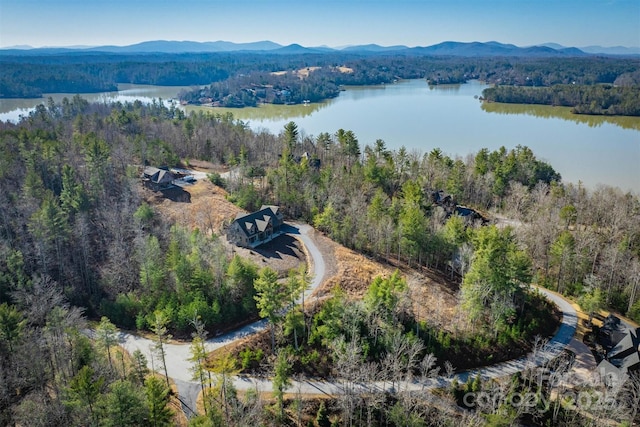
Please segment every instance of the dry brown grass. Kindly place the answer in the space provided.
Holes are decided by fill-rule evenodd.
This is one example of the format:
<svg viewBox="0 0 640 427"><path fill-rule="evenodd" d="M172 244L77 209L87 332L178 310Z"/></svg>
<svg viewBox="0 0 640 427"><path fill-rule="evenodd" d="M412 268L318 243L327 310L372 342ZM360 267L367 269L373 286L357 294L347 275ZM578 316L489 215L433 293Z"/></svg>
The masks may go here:
<svg viewBox="0 0 640 427"><path fill-rule="evenodd" d="M321 68L316 66L317 67L309 67L298 70L297 70L296 74L301 78L305 78L309 76L312 72L317 70Z"/></svg>
<svg viewBox="0 0 640 427"><path fill-rule="evenodd" d="M407 282L412 305L413 312L418 320L430 323L450 332L453 332L453 327L458 316L458 300L455 288L440 281L424 274L413 273L408 275Z"/></svg>
<svg viewBox="0 0 640 427"><path fill-rule="evenodd" d="M297 70L293 72L295 75L301 79L303 79L309 76L311 72L315 71L321 68L322 67L313 66L315 67L308 67ZM285 75L288 72L286 71L275 71L277 72L272 72L269 74L279 76Z"/></svg>
<svg viewBox="0 0 640 427"><path fill-rule="evenodd" d="M322 67L315 66L313 67L308 67L296 70L296 71L292 72L301 79L308 77L311 73L321 68ZM353 73L353 69L343 66L334 67L334 69L342 73ZM279 76L285 75L288 71L277 71L269 74Z"/></svg>
<svg viewBox="0 0 640 427"><path fill-rule="evenodd" d="M234 219L237 214L246 212L228 201L226 191L206 180L200 180L195 184L184 189L191 194L191 203L182 203L164 199L148 190L147 201L172 222L191 229L197 228L209 234L220 234L223 230L223 225ZM377 276L389 277L397 267L388 264L384 264L342 246L317 231L314 234L314 239L325 260L326 271L324 283L313 293L317 301L329 296L334 286L339 286L349 298L358 299L363 297L373 279ZM407 278L414 312L420 320L426 320L449 329L456 315L457 299L456 294L457 286L450 283L444 278L432 272L419 272L415 270L403 268L402 274ZM289 268L295 268L300 262L306 262L303 248L297 243L292 244L289 239L286 252L276 246L253 250L229 246L230 253L237 253L243 257L251 259L260 267L269 266L284 275ZM205 172L215 171L214 165L208 163L191 161L188 167ZM251 337L241 343L235 343L233 347L250 344ZM226 244L226 239L220 239Z"/></svg>
<svg viewBox="0 0 640 427"><path fill-rule="evenodd" d="M147 202L157 208L169 222L181 225L190 229L197 228L208 234L220 234L224 223L234 219L237 213L244 211L227 200L227 192L223 189L214 185L209 180L199 180L194 185L183 188L191 195L191 203L182 203L163 198L157 193L148 192Z"/></svg>
<svg viewBox="0 0 640 427"><path fill-rule="evenodd" d="M337 70L343 73L353 73L353 69L348 67L342 66L338 66L340 67L336 67Z"/></svg>
<svg viewBox="0 0 640 427"><path fill-rule="evenodd" d="M393 269L383 265L334 242L332 246L334 264L336 272L332 277L329 277L318 291L318 295L324 295L331 291L335 286L339 286L350 297L356 299L362 298L366 292L372 280L378 276L387 277L392 274ZM330 263L325 260L325 265Z"/></svg>

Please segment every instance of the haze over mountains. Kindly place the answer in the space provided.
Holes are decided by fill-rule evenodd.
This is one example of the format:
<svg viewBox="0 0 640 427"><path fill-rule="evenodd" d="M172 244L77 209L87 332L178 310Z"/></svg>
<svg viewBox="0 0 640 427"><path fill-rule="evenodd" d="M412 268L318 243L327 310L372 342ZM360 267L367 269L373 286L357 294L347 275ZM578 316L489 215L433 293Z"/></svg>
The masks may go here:
<svg viewBox="0 0 640 427"><path fill-rule="evenodd" d="M262 52L286 54L341 52L369 54L383 54L394 53L410 55L434 55L471 57L476 56L558 56L605 55L640 55L640 47L626 47L620 46L612 47L590 46L579 48L562 46L556 43L547 43L536 46L519 47L512 44L506 44L493 41L487 42L460 42L448 41L429 46L408 47L403 45L385 46L374 44L350 46L335 48L325 46L307 47L296 44L284 46L271 41L260 41L248 43L236 43L225 41L204 42L155 40L124 46L81 46L33 48L29 46L17 46L0 49L1 53L22 55L67 53L76 52L100 52L130 54L135 53L204 53L227 52Z"/></svg>

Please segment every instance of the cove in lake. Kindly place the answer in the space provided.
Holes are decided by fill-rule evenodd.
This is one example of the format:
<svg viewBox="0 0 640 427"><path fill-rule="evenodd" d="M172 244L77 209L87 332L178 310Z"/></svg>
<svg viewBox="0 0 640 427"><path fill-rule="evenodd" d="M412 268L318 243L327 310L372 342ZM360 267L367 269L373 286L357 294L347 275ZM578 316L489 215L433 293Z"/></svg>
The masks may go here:
<svg viewBox="0 0 640 427"><path fill-rule="evenodd" d="M303 134L316 136L321 132L333 133L341 128L353 131L362 146L372 144L378 139L384 140L388 148L397 149L401 147L426 153L437 147L450 156L466 156L485 147L493 151L503 146L509 149L518 145L529 146L539 159L549 162L563 176L563 182L581 183L591 189L602 183L640 194L640 117L613 117L576 115L570 113L570 108L533 105L482 103L477 98L487 86L475 80L463 85L428 86L424 80L411 80L389 85L370 87L348 87L336 98L316 105L278 106L272 105L239 109L202 108L208 111L224 112L231 111L235 117L244 121L254 130L265 129L276 134L282 131L287 122L294 120Z"/></svg>
<svg viewBox="0 0 640 427"><path fill-rule="evenodd" d="M359 140L361 147L382 138L389 149L405 148L426 153L437 147L450 156L466 156L485 147L493 151L504 145L508 149L524 144L531 148L538 158L548 162L563 176L563 182L582 183L591 189L602 183L640 194L640 118L573 115L569 108L527 105L482 103L477 99L486 85L474 81L463 85L429 87L424 80L412 80L372 87L348 87L336 98L319 104L286 106L266 105L255 108L227 109L187 106L186 111L232 112L236 118L245 121L254 131L264 130L279 134L288 121L295 121L303 135L315 136L322 132L334 133L339 129L352 130ZM166 99L175 98L182 88L172 87L132 85L120 85L120 92L82 95L90 101L132 101L138 99L145 102L160 98ZM46 103L46 98L36 100L0 100L0 120L18 120L17 107L9 105L12 101L23 103L23 116L38 103ZM70 94L56 94L54 100L59 101Z"/></svg>
<svg viewBox="0 0 640 427"><path fill-rule="evenodd" d="M191 89L191 87L163 86L123 84L118 84L118 91L107 92L75 94L71 93L60 93L44 94L42 98L8 99L0 99L0 121L8 121L17 122L21 116L28 116L30 112L34 110L37 105L42 104L46 105L50 96L56 103L60 103L65 97L70 99L78 95L90 102L106 103L117 102L132 102L139 100L142 102L151 102L155 99L157 100L162 99L166 101L178 98L177 95L182 89Z"/></svg>

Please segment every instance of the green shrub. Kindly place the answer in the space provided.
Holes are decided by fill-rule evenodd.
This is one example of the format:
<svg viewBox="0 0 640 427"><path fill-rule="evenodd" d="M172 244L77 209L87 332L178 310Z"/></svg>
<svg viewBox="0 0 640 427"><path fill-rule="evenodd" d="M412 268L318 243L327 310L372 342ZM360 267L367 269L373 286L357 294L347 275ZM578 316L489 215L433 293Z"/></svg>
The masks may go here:
<svg viewBox="0 0 640 427"><path fill-rule="evenodd" d="M324 401L320 403L320 406L316 415L316 425L319 427L329 427L331 424L328 416L328 412L325 404Z"/></svg>
<svg viewBox="0 0 640 427"><path fill-rule="evenodd" d="M631 309L628 313L628 316L636 322L640 322L640 299L638 299L633 305Z"/></svg>
<svg viewBox="0 0 640 427"><path fill-rule="evenodd" d="M141 304L133 294L119 294L114 301L104 300L101 303L100 308L100 312L111 320L117 326L127 329L133 329L136 325L136 318L141 310Z"/></svg>
<svg viewBox="0 0 640 427"><path fill-rule="evenodd" d="M252 353L251 349L247 348L244 348L240 353L241 362L241 366L242 370L244 370L248 369L251 365Z"/></svg>
<svg viewBox="0 0 640 427"><path fill-rule="evenodd" d="M222 188L225 188L226 184L225 180L222 178L220 174L216 173L212 173L207 175L207 178L215 185Z"/></svg>
<svg viewBox="0 0 640 427"><path fill-rule="evenodd" d="M320 358L320 356L317 350L313 350L313 351L306 353L302 355L300 360L303 365L316 365Z"/></svg>

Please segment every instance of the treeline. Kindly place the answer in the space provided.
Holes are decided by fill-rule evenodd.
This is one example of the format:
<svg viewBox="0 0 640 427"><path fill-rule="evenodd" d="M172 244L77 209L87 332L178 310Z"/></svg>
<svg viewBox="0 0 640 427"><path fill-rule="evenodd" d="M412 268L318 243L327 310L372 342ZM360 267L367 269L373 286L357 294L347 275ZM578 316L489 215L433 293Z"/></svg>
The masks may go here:
<svg viewBox="0 0 640 427"><path fill-rule="evenodd" d="M463 83L471 79L478 79L491 83L531 86L548 86L556 84L595 84L599 83L638 84L638 61L634 59L590 57L559 58L475 58L410 56L398 55L369 55L335 52L323 54L295 54L235 53L185 54L149 54L139 55L96 53L76 53L35 56L0 55L3 72L0 76L0 97L33 97L52 92L75 93L113 90L120 83L190 86L201 86L224 81L224 86L212 85L211 92L227 92L234 97L228 101L229 105L250 105L264 98L268 103L277 98L258 95L246 96L258 86L269 84L265 79L273 72L301 70L310 67L320 67L319 76L306 83L278 80L276 84L291 87L293 93L287 102L321 99L335 95L335 87L341 85L368 85L390 83L398 79L426 78L431 84ZM204 97L198 92L184 96L185 100L195 102ZM351 73L335 73L335 66L343 66L352 69Z"/></svg>
<svg viewBox="0 0 640 427"><path fill-rule="evenodd" d="M345 345L358 347L357 363L373 364L370 381L402 381L401 376L417 374L420 359L430 356L433 368L445 369L449 365L461 371L482 366L489 360L496 363L522 356L530 349L534 336L547 336L557 329L558 321L553 315L552 305L541 296L526 290L531 279L530 266L526 254L516 247L514 237L510 230L501 231L494 227L485 227L469 232L467 241L479 255L474 261L462 286L464 310L470 314L452 318L445 313L446 307L438 307L425 319L418 316L420 302L412 301L410 289L398 270L388 277L375 277L361 299L353 299L337 285L330 298L319 307L304 311L294 303L305 287L297 272L289 276L285 286L277 286L277 274L268 268L259 271L256 286L258 304L261 308L261 316L269 319L272 339L272 351L254 350L251 345L234 350L242 364L242 371L254 374L268 372L268 357L256 358L256 351L263 357L283 351L288 353L292 374L304 374L316 377L342 378L345 374L339 359ZM402 357L404 352L395 347L412 348L413 360L396 372L385 371L389 357ZM492 318L489 334L475 322ZM484 286L482 297L492 300L490 308L481 300L479 286ZM489 274L496 280L489 285L482 283ZM449 231L465 224L448 224ZM477 327L469 328L466 323L470 320ZM493 265L485 265L489 258Z"/></svg>
<svg viewBox="0 0 640 427"><path fill-rule="evenodd" d="M304 78L295 72L308 68L311 61L301 62L302 68L292 68L297 62L287 62L286 75L275 75L259 71L255 71L215 83L203 89L194 89L180 94L180 100L198 104L215 103L220 106L231 107L253 106L263 103L300 103L305 100L313 102L337 96L339 85L374 85L391 83L399 79L427 79L430 84L461 84L473 79L478 79L486 82L527 86L546 86L579 82L586 85L619 81L630 83L635 81L633 71L638 69L637 60L614 60L602 58L525 59L521 58L437 58L430 57L376 56L372 57L337 57L344 66L342 71L334 66L335 60L327 64L315 57L320 68L310 72Z"/></svg>
<svg viewBox="0 0 640 427"><path fill-rule="evenodd" d="M45 93L89 93L109 91L117 91L117 83L124 83L177 86L202 85L227 78L230 72L229 68L201 61L191 62L184 61L152 62L138 62L139 58L128 58L127 61L118 60L114 62L79 64L58 64L22 63L2 62L3 72L0 78L0 98L31 98L40 97Z"/></svg>
<svg viewBox="0 0 640 427"><path fill-rule="evenodd" d="M237 178L223 183L238 203L251 208L264 202L280 205L289 218L304 218L334 239L363 253L419 269L434 268L460 284L464 312L471 314L446 329L417 323L391 323L388 329L406 328L399 337L406 341L410 330L429 340L424 349L439 355L451 348L491 348L495 340L510 344L532 332L535 320L518 317L525 297L519 285L534 281L590 302L590 309L608 306L639 319L640 215L638 196L607 187L586 190L578 184L561 184L559 174L525 147L480 152L466 157L452 157L435 148L428 153L388 150L383 140L362 147L355 133L343 129L303 138L293 122L278 136L265 132L256 133L230 115L186 114L159 104L90 104L78 97L40 106L17 124L0 123L0 310L1 405L3 420L34 424L27 416L42 413L28 409L33 407L52 412L42 417L58 424L79 424L71 419L116 419L101 412L105 406L96 396L107 396L130 376L132 368L114 363L116 373L102 382L105 352L110 360L106 341L100 366L86 339L74 331L83 329L82 318L74 307L82 307L91 319L107 315L118 325L184 335L194 330L195 321L211 332L263 312L261 285L272 279L247 262L224 252L206 217L199 220L198 231L179 229L143 201L139 179L140 165L178 165L181 159L200 159L238 168ZM463 205L507 215L513 228L484 227L450 214L432 194L441 189ZM316 342L343 332L329 305L315 322ZM390 307L386 289L399 281L376 283L379 292L369 297L378 314ZM382 342L370 352L384 359L392 346ZM72 413L59 398L67 394L79 402ZM348 319L372 323L370 315L364 311ZM75 399L69 389L99 383L95 390L79 388ZM499 278L486 295L485 277ZM464 340L463 331L473 327L473 339ZM140 395L128 385L124 392Z"/></svg>
<svg viewBox="0 0 640 427"><path fill-rule="evenodd" d="M537 87L495 86L483 90L482 98L486 101L491 102L526 104L536 104L573 107L572 112L578 114L609 115L640 116L640 86L634 86L622 87L605 84L597 85L556 85L549 87Z"/></svg>
<svg viewBox="0 0 640 427"><path fill-rule="evenodd" d="M282 205L291 217L303 217L345 246L387 260L396 258L414 266L425 266L446 272L454 277L465 277L472 255L468 242L447 232L446 219L449 212L433 200L432 192L442 189L460 203L483 211L497 210L521 221L507 223L515 226L515 233L533 261L534 280L578 298L600 292L599 305L639 318L638 281L634 272L640 267L640 240L638 196L603 186L588 191L579 184L562 184L552 166L540 161L526 146L493 151L482 150L474 156L452 158L436 148L428 153L387 150L382 139L362 150L354 133L340 129L334 134L324 133L299 141L293 123L280 137L293 155L282 154L277 168L267 172L268 192L264 188L256 189L251 181L229 183L228 189L246 204L265 200ZM304 151L314 153L324 166L318 170L305 161L297 163L293 160Z"/></svg>
<svg viewBox="0 0 640 427"><path fill-rule="evenodd" d="M1 133L3 170L0 184L3 190L1 267L0 302L12 301L11 295L16 289L16 275L49 277L59 283L65 283L64 295L73 305L84 307L89 315L106 314L120 326L130 328L149 328L150 318L159 309L169 317L171 331L186 334L195 312L199 314L211 330L257 315L251 291L253 278L250 267L226 254L216 238L172 227L141 201L137 164L176 164L185 152L175 151L193 131L193 122L178 111L157 105L143 106L139 103L107 107L89 104L77 97L57 105L41 106L18 126L4 124ZM257 138L241 125L227 119L199 117L208 124L196 125L198 136L207 134L210 141L231 140L241 134L247 139ZM187 147L189 153L202 152L196 157L223 158L228 147L220 143L214 148L198 139L198 143Z"/></svg>
<svg viewBox="0 0 640 427"><path fill-rule="evenodd" d="M194 89L190 91L183 91L178 95L181 101L196 104L211 104L223 107L253 107L263 103L282 104L300 104L305 101L318 102L338 96L342 79L338 70L333 67L311 71L308 77L302 78L292 71L277 74L262 72L233 77L226 80L214 83L202 89Z"/></svg>
<svg viewBox="0 0 640 427"><path fill-rule="evenodd" d="M180 423L180 409L167 381L147 369L148 359L139 350L128 356L120 346L117 328L105 317L96 328L93 340L85 335L87 324L81 308L70 306L64 295L64 286L45 276L32 277L20 276L13 292L10 304L0 302L0 322L2 329L0 336L0 419L1 425L58 426L170 426ZM13 256L12 261L15 274L24 274Z"/></svg>

